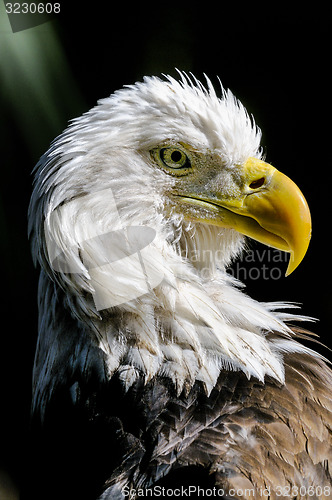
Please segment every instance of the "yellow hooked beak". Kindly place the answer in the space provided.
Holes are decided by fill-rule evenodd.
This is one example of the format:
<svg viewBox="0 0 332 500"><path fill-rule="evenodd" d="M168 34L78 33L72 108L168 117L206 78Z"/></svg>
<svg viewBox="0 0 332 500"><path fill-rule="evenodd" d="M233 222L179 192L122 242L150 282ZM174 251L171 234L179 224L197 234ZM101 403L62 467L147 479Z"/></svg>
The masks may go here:
<svg viewBox="0 0 332 500"><path fill-rule="evenodd" d="M201 206L213 205L214 221L205 221L223 227L231 227L239 232L267 245L290 253L290 258L287 270L286 276L293 272L303 259L309 245L311 234L311 217L307 203L302 193L295 183L289 178L270 165L255 158L249 158L241 170L237 191L234 197L215 193L213 197L207 196L194 200Z"/></svg>
<svg viewBox="0 0 332 500"><path fill-rule="evenodd" d="M233 228L250 237L267 245L291 253L286 275L287 276L296 269L304 257L308 248L311 236L311 219L309 207L302 193L295 183L289 178L270 165L255 158L249 158L244 166L244 187L249 191L243 199L243 203L238 206L238 202L229 200L221 205L230 211L228 220Z"/></svg>

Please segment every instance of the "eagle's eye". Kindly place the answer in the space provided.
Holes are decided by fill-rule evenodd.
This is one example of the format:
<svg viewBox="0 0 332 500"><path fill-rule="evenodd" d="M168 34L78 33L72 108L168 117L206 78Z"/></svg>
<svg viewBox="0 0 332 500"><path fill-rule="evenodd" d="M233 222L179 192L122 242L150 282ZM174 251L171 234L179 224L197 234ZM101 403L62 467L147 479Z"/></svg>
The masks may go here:
<svg viewBox="0 0 332 500"><path fill-rule="evenodd" d="M163 168L171 169L174 173L179 174L183 174L187 172L187 169L191 167L190 159L183 149L176 147L165 147L163 148L157 148L151 151L152 156Z"/></svg>

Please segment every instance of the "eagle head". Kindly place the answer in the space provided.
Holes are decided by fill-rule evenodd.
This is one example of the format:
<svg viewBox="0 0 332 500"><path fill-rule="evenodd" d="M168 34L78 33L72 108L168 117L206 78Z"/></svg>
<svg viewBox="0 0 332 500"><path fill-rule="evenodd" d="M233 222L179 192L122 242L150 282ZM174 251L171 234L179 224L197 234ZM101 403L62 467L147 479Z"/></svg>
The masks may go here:
<svg viewBox="0 0 332 500"><path fill-rule="evenodd" d="M268 375L282 382L284 377L283 356L284 352L309 352L307 348L297 343L285 321L292 315L275 311L284 304L262 304L245 295L226 271L229 264L243 249L246 236L290 254L287 275L297 267L306 253L311 233L310 212L301 191L289 178L263 160L260 144L261 133L241 103L228 91L222 89L220 98L207 78L206 89L198 80L181 74L179 79L150 77L116 92L70 124L40 159L35 172L35 184L30 206L30 230L33 252L42 269L40 291L40 313L47 321L48 364L59 356L59 349L49 339L53 335L62 349L76 349L77 359L86 355L85 345L91 341L101 355L110 378L117 371L127 390L139 375L147 382L157 375L170 377L178 392L189 390L196 380L201 380L208 394L214 386L221 369L241 370L249 377L254 376L261 380ZM36 363L36 381L42 372L44 385L50 369L40 355ZM65 326L66 315L76 322L77 327L74 333Z"/></svg>

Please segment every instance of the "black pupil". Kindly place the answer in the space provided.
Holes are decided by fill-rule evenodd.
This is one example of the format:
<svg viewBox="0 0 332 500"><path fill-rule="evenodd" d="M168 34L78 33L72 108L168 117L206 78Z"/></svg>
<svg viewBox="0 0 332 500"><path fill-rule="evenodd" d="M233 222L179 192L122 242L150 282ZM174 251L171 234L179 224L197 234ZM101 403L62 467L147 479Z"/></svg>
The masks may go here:
<svg viewBox="0 0 332 500"><path fill-rule="evenodd" d="M180 161L182 158L182 153L179 151L176 151L172 152L171 156L171 160L175 163L180 162Z"/></svg>

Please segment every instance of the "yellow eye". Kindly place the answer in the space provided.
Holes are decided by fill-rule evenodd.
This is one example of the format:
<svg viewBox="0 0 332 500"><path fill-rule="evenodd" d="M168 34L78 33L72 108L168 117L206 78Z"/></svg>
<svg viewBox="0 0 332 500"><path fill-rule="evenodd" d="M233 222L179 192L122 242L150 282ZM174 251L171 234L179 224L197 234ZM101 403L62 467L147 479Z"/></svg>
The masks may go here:
<svg viewBox="0 0 332 500"><path fill-rule="evenodd" d="M175 147L164 147L166 148L156 149L151 151L153 157L159 162L161 166L166 167L173 170L177 170L179 174L183 174L187 172L187 169L191 167L190 161L186 153L182 149Z"/></svg>
<svg viewBox="0 0 332 500"><path fill-rule="evenodd" d="M160 150L160 159L167 167L172 168L187 168L190 164L189 160L186 154L182 150L175 148L170 147L168 148L164 148Z"/></svg>

